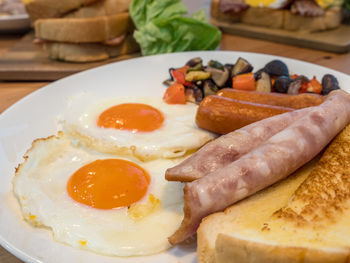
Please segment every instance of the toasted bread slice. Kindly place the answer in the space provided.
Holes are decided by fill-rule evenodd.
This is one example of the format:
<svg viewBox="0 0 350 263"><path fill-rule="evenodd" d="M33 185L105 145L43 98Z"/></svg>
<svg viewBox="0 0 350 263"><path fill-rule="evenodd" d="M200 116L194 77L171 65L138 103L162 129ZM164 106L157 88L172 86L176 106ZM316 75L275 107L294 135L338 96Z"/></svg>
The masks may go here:
<svg viewBox="0 0 350 263"><path fill-rule="evenodd" d="M283 181L259 193L232 206L221 213L216 213L204 219L197 233L198 243L198 262L215 262L219 263L230 262L349 262L350 250L350 126L347 126L334 140L325 152L310 174L310 170L315 163L310 163L295 174Z"/></svg>
<svg viewBox="0 0 350 263"><path fill-rule="evenodd" d="M241 17L241 22L252 25L266 27L271 28L280 29L283 27L284 17L286 12L289 12L285 10L279 10L268 8L262 8L250 7L250 8L243 12L242 16Z"/></svg>
<svg viewBox="0 0 350 263"><path fill-rule="evenodd" d="M114 46L105 45L101 44L73 44L69 43L49 42L44 43L44 48L48 53L50 58L64 61L73 62L90 62L103 60L114 57L133 53L138 52L140 48L132 36L133 35L128 35L122 43L118 45Z"/></svg>
<svg viewBox="0 0 350 263"><path fill-rule="evenodd" d="M306 17L292 14L290 10L283 10L259 7L250 7L245 11L236 14L224 13L220 11L219 4L220 0L212 0L210 12L214 21L218 22L222 22L225 27L230 26L226 23L239 23L249 24L255 26L277 29L282 29L290 31L303 31L310 32L321 31L335 28L341 25L342 11L340 7L328 8L323 16L315 17Z"/></svg>
<svg viewBox="0 0 350 263"><path fill-rule="evenodd" d="M64 16L64 18L85 18L94 17L107 16L115 14L124 12L128 12L129 5L131 1L132 0L101 0L103 1L99 1L94 4L86 6L84 6L72 12L71 12Z"/></svg>
<svg viewBox="0 0 350 263"><path fill-rule="evenodd" d="M35 22L35 36L42 39L53 41L73 43L82 43L103 42L120 36L132 30L133 24L128 12L122 12L124 13L115 14L110 16L106 16L89 18L69 18L61 19L63 18L40 19Z"/></svg>
<svg viewBox="0 0 350 263"><path fill-rule="evenodd" d="M210 13L212 18L214 18L219 21L226 22L230 22L234 23L235 22L239 22L241 18L241 13L235 14L224 13L220 11L219 4L220 0L212 0L211 2Z"/></svg>
<svg viewBox="0 0 350 263"><path fill-rule="evenodd" d="M21 0L25 5L26 9L32 23L38 19L45 18L50 18L59 17L69 12L82 6L89 5L100 0L42 0Z"/></svg>
<svg viewBox="0 0 350 263"><path fill-rule="evenodd" d="M309 31L307 32L321 31L336 28L341 24L342 18L342 9L338 7L334 8L331 8L327 10L323 16L317 17L305 17L298 15L294 15L290 12L286 12L285 14L283 28L287 30L296 31Z"/></svg>

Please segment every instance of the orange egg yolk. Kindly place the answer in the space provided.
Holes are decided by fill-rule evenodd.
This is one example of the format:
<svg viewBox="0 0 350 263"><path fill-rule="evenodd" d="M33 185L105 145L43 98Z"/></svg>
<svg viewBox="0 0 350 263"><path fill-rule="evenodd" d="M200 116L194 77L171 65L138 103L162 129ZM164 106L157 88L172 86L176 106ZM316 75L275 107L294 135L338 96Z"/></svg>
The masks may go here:
<svg viewBox="0 0 350 263"><path fill-rule="evenodd" d="M95 208L104 209L110 209L128 206L138 201L146 194L150 180L149 174L142 168L136 164L122 159L105 159L94 161L82 167L71 176L67 184L67 191L71 198L78 202Z"/></svg>
<svg viewBox="0 0 350 263"><path fill-rule="evenodd" d="M164 120L163 114L155 108L149 105L138 103L126 103L114 106L108 109L101 113L97 120L97 126L105 128L112 128L126 130L130 130L134 132L147 132L155 130L159 128L162 124Z"/></svg>

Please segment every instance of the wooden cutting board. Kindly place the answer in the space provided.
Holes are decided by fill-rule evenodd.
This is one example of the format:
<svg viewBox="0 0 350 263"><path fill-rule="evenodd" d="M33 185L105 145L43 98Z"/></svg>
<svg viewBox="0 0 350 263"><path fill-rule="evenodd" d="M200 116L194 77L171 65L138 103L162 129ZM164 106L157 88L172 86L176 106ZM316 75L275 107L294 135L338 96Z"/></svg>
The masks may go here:
<svg viewBox="0 0 350 263"><path fill-rule="evenodd" d="M226 33L247 37L260 39L307 48L337 53L345 53L350 51L350 25L342 25L336 29L320 32L315 32L311 33L305 32L298 32L254 26L241 23L230 23L218 21L215 18L211 18L211 23L219 28Z"/></svg>
<svg viewBox="0 0 350 263"><path fill-rule="evenodd" d="M49 59L47 55L40 45L36 45L32 43L34 37L33 33L28 33L10 49L0 57L0 80L32 80L49 81L56 80L69 75L88 69L113 62L136 57L140 56L140 53L125 55L99 62L87 63L70 63L57 61Z"/></svg>

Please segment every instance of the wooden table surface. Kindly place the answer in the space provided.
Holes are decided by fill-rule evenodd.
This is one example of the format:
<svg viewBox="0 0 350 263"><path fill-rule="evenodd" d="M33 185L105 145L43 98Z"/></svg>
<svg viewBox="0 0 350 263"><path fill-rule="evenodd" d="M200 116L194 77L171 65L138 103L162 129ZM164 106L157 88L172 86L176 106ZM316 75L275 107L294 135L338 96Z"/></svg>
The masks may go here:
<svg viewBox="0 0 350 263"><path fill-rule="evenodd" d="M220 46L220 50L244 51L261 53L282 56L301 60L325 66L345 73L350 75L350 53L342 54L337 54L314 50L307 49L281 44L270 42L223 34L222 41ZM48 84L48 82L0 82L0 113L23 97L40 88ZM13 36L1 36L0 41L0 56L9 48L20 39L21 36L11 35ZM18 263L23 261L18 259L0 247L0 263Z"/></svg>

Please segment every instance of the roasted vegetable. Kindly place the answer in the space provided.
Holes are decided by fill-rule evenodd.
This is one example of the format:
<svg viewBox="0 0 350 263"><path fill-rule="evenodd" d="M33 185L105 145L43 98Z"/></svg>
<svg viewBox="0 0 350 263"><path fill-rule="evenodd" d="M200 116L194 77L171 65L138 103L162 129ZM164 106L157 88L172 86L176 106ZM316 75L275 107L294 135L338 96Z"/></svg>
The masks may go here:
<svg viewBox="0 0 350 263"><path fill-rule="evenodd" d="M274 90L275 91L281 93L288 93L288 89L290 85L293 81L289 76L281 76L277 78L276 78L273 86Z"/></svg>
<svg viewBox="0 0 350 263"><path fill-rule="evenodd" d="M165 102L169 104L185 104L186 102L185 93L185 89L183 85L178 83L174 83L172 86L168 87L166 91L163 96L164 103Z"/></svg>
<svg viewBox="0 0 350 263"><path fill-rule="evenodd" d="M209 80L205 80L203 86L204 97L208 96L209 95L215 95L218 90L219 90L218 88L212 80L208 79Z"/></svg>
<svg viewBox="0 0 350 263"><path fill-rule="evenodd" d="M301 88L302 84L302 80L301 79L297 79L290 83L290 85L289 85L287 93L291 95L295 95L299 94L299 92Z"/></svg>
<svg viewBox="0 0 350 263"><path fill-rule="evenodd" d="M256 86L255 90L261 92L271 92L271 81L270 77L267 73L263 72L262 72L259 79L256 82Z"/></svg>
<svg viewBox="0 0 350 263"><path fill-rule="evenodd" d="M237 61L234 67L233 66L232 75L235 76L241 74L248 73L252 72L253 68L253 66L246 60L240 57Z"/></svg>
<svg viewBox="0 0 350 263"><path fill-rule="evenodd" d="M191 82L200 80L204 80L210 78L211 76L212 75L208 72L200 71L191 71L186 74L185 79L186 81Z"/></svg>
<svg viewBox="0 0 350 263"><path fill-rule="evenodd" d="M210 60L208 63L208 67L214 68L216 69L223 70L224 67L223 64L222 64L219 62L214 60Z"/></svg>
<svg viewBox="0 0 350 263"><path fill-rule="evenodd" d="M332 74L326 74L322 79L322 95L326 95L330 93L332 91L338 89L340 89L338 81Z"/></svg>
<svg viewBox="0 0 350 263"><path fill-rule="evenodd" d="M187 88L185 92L185 96L186 100L187 101L195 103L200 103L203 99L203 94L202 90L195 86L189 88Z"/></svg>
<svg viewBox="0 0 350 263"><path fill-rule="evenodd" d="M249 91L254 91L255 89L255 81L254 74L252 73L244 73L246 74L241 74L234 77L233 76L232 84L234 89L245 90Z"/></svg>
<svg viewBox="0 0 350 263"><path fill-rule="evenodd" d="M215 83L217 86L222 87L224 86L227 81L229 77L230 73L228 69L224 67L221 69L211 67L207 67L206 66L205 71L210 73L211 74L211 78Z"/></svg>
<svg viewBox="0 0 350 263"><path fill-rule="evenodd" d="M195 57L197 58L194 58L190 60L185 64L189 67L187 71L199 71L203 69L203 62L201 58L199 57Z"/></svg>
<svg viewBox="0 0 350 263"><path fill-rule="evenodd" d="M242 58L238 58L235 64L223 64L215 60L210 60L207 65L203 65L203 60L199 57L195 57L188 61L183 67L173 68L169 68L170 78L162 82L167 86L174 86L178 89L173 88L166 92L170 93L170 101L180 101L181 104L184 99L178 99L180 93L184 96L186 101L197 103L201 102L205 96L214 95L221 89L230 87L239 90L263 92L274 92L292 94L294 95L302 93L313 93L326 95L333 90L339 89L339 84L337 80L332 74L325 74L322 80L322 84L314 77L310 79L303 75L294 74L290 76L287 65L279 60L273 60L254 73L252 72L253 68L249 62ZM177 84L183 85L184 93L179 92L180 88ZM172 95L173 93L177 96Z"/></svg>
<svg viewBox="0 0 350 263"><path fill-rule="evenodd" d="M286 64L279 60L273 60L265 65L264 70L267 73L271 76L289 76L289 71L287 66L286 65Z"/></svg>

